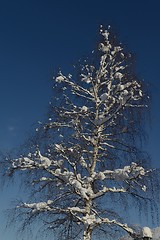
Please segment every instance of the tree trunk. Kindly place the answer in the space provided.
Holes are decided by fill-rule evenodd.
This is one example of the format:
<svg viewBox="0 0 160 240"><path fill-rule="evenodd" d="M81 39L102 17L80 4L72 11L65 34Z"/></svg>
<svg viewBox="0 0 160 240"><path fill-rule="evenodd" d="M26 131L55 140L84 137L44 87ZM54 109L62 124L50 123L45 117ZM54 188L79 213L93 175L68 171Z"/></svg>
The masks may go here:
<svg viewBox="0 0 160 240"><path fill-rule="evenodd" d="M88 224L87 221L84 225L84 229L85 227L83 235L83 240L91 240L91 238L93 227L91 224ZM85 207L86 213L86 219L91 215L91 211L92 201L91 199L87 200L86 201ZM91 189L91 186L90 187Z"/></svg>
<svg viewBox="0 0 160 240"><path fill-rule="evenodd" d="M88 227L87 228L84 232L83 236L83 240L91 240L92 228Z"/></svg>

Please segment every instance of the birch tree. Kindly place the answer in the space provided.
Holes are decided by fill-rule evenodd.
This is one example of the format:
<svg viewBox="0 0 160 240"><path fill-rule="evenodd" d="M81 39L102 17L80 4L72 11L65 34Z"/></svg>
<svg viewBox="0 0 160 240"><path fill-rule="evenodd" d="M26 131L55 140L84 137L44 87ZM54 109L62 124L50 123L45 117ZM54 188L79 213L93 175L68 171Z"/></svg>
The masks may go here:
<svg viewBox="0 0 160 240"><path fill-rule="evenodd" d="M132 238L141 239L137 232L119 216L118 211L119 206L123 207L127 206L127 202L143 202L149 200L150 181L148 181L151 170L147 168L147 163L146 156L140 149L141 138L143 134L144 116L144 112L147 107L148 101L148 95L145 89L143 82L138 80L134 72L132 61L132 55L126 51L111 32L109 28L105 31L101 26L100 31L100 41L97 51L93 52L94 58L88 59L79 64L76 74L70 74L66 75L60 70L54 80L53 90L54 95L50 104L51 108L50 115L47 122L41 125L36 130L39 135L36 145L32 146L32 150L28 153L10 161L8 173L11 177L15 172L20 172L28 174L27 180L30 184L30 188L34 191L34 199L30 198L27 202L21 202L16 206L16 211L23 213L24 220L29 222L32 218L42 220L42 224L49 228L61 233L61 239L78 239L89 240L94 239L94 234L99 233L109 234L107 239L111 238L110 233L115 232L119 229L128 233ZM46 134L47 138L42 137L42 132Z"/></svg>

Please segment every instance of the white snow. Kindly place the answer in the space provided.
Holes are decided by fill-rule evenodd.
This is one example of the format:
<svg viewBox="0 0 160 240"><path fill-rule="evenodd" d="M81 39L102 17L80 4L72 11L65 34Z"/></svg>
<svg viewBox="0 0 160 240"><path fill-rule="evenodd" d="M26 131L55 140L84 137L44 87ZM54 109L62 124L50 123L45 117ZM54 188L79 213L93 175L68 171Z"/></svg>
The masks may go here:
<svg viewBox="0 0 160 240"><path fill-rule="evenodd" d="M78 207L69 207L68 209L71 211L82 213L85 213L85 209L82 209Z"/></svg>
<svg viewBox="0 0 160 240"><path fill-rule="evenodd" d="M56 77L55 80L55 81L60 83L60 82L64 81L65 77L64 79L64 76L60 75Z"/></svg>
<svg viewBox="0 0 160 240"><path fill-rule="evenodd" d="M115 78L117 78L121 80L123 76L123 74L119 72L116 72L115 74Z"/></svg>
<svg viewBox="0 0 160 240"><path fill-rule="evenodd" d="M21 158L15 159L12 164L12 167L15 168L19 167L28 168L32 167L34 163L34 161L27 157L23 157Z"/></svg>
<svg viewBox="0 0 160 240"><path fill-rule="evenodd" d="M105 101L107 99L108 95L107 93L103 93L100 97L100 98L101 101Z"/></svg>
<svg viewBox="0 0 160 240"><path fill-rule="evenodd" d="M104 173L103 172L99 172L98 174L97 172L97 177L96 175L97 179L102 180L104 180L106 177Z"/></svg>
<svg viewBox="0 0 160 240"><path fill-rule="evenodd" d="M30 203L26 204L28 203L25 203L21 206L17 206L20 207L31 208L33 213L34 213L38 211L44 211L51 210L50 206L48 206L54 202L52 200L48 200L47 202Z"/></svg>
<svg viewBox="0 0 160 240"><path fill-rule="evenodd" d="M151 238L152 240L152 233L150 228L148 227L143 227L142 231L142 235L143 239L145 237Z"/></svg>
<svg viewBox="0 0 160 240"><path fill-rule="evenodd" d="M86 106L82 106L81 110L82 108L82 111L87 112L88 111L88 107Z"/></svg>
<svg viewBox="0 0 160 240"><path fill-rule="evenodd" d="M86 76L88 75L81 74L80 76L82 77L81 80L89 84L90 83L92 79L91 76Z"/></svg>
<svg viewBox="0 0 160 240"><path fill-rule="evenodd" d="M65 150L64 149L62 145L60 144L55 144L55 146L56 150L61 151Z"/></svg>
<svg viewBox="0 0 160 240"><path fill-rule="evenodd" d="M142 187L142 189L145 193L147 189L147 188L144 184Z"/></svg>
<svg viewBox="0 0 160 240"><path fill-rule="evenodd" d="M36 156L32 158L32 154L28 154L28 156L30 156L30 158L28 157L22 157L14 160L12 164L13 169L14 168L18 168L18 167L23 169L24 170L28 169L29 168L33 169L34 168L37 166L39 167L43 167L47 168L51 165L52 161L47 157L41 155L40 151L36 151L36 153L34 154L33 155Z"/></svg>
<svg viewBox="0 0 160 240"><path fill-rule="evenodd" d="M88 168L87 167L87 162L86 164L85 160L83 156L81 156L80 161L79 161L82 167Z"/></svg>
<svg viewBox="0 0 160 240"><path fill-rule="evenodd" d="M96 223L96 221L95 214L92 214L88 215L88 214L82 218L85 225L94 225L92 224Z"/></svg>
<svg viewBox="0 0 160 240"><path fill-rule="evenodd" d="M108 40L109 35L109 31L105 30L104 32L101 28L101 31L100 31L106 41Z"/></svg>
<svg viewBox="0 0 160 240"><path fill-rule="evenodd" d="M122 181L129 178L129 176L126 170L122 169L116 169L113 174L114 178L117 180L122 180Z"/></svg>
<svg viewBox="0 0 160 240"><path fill-rule="evenodd" d="M51 160L50 159L46 157L41 155L40 151L38 151L38 155L39 154L37 159L36 160L36 165L38 162L38 165L42 167L46 167L46 168L50 166L51 164Z"/></svg>
<svg viewBox="0 0 160 240"><path fill-rule="evenodd" d="M41 180L39 181L45 181L49 178L43 177L39 179Z"/></svg>
<svg viewBox="0 0 160 240"><path fill-rule="evenodd" d="M106 46L102 43L100 43L99 47L99 51L100 50L105 53L108 53L110 49L110 46Z"/></svg>

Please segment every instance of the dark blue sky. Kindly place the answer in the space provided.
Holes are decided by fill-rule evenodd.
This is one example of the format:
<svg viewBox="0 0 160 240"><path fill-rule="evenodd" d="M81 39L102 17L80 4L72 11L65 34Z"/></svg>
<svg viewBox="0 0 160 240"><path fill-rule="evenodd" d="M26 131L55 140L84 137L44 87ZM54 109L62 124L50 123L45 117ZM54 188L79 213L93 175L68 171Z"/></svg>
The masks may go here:
<svg viewBox="0 0 160 240"><path fill-rule="evenodd" d="M37 0L20 1L0 0L0 107L1 111L0 126L0 151L9 150L20 145L27 137L34 123L44 118L52 92L52 76L59 67L69 74L72 65L80 58L89 54L96 45L98 37L98 29L100 24L106 26L110 24L118 35L120 40L130 50L135 54L136 60L136 67L139 77L151 83L151 89L153 100L153 108L151 116L152 120L152 129L148 132L149 138L148 148L153 159L154 166L160 167L159 155L160 139L160 115L159 111L160 99L160 85L159 81L160 71L160 16L159 12L160 6L159 1L153 0L130 1L126 0L100 0L96 1L92 0L84 0L78 1L74 0ZM6 195L8 199L8 192L2 199L3 208L5 208ZM0 239L14 240L14 238L7 235L8 236Z"/></svg>

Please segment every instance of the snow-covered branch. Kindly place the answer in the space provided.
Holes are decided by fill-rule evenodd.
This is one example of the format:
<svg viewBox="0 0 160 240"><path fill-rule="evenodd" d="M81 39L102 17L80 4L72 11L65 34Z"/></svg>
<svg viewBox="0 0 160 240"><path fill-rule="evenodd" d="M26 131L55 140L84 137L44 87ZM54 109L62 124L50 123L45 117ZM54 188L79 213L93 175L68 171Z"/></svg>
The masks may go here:
<svg viewBox="0 0 160 240"><path fill-rule="evenodd" d="M119 222L115 220L110 220L107 218L102 218L101 220L102 222L110 225L111 224L115 225L121 228L127 232L132 236L136 236L136 233L134 233L133 229L129 227L126 223L124 224Z"/></svg>
<svg viewBox="0 0 160 240"><path fill-rule="evenodd" d="M148 174L151 170L144 171L146 170L141 166L140 166L136 163L132 162L131 165L127 166L124 167L124 168L112 170L106 170L101 172L95 173L94 172L94 176L93 174L94 179L104 180L105 179L110 179L120 181L133 180L137 178L141 179L143 177Z"/></svg>
<svg viewBox="0 0 160 240"><path fill-rule="evenodd" d="M24 203L19 206L16 207L19 208L26 208L31 209L32 213L41 212L42 210L42 212L46 211L50 211L52 210L50 206L51 205L53 201L51 200L49 200L46 202L30 203Z"/></svg>

